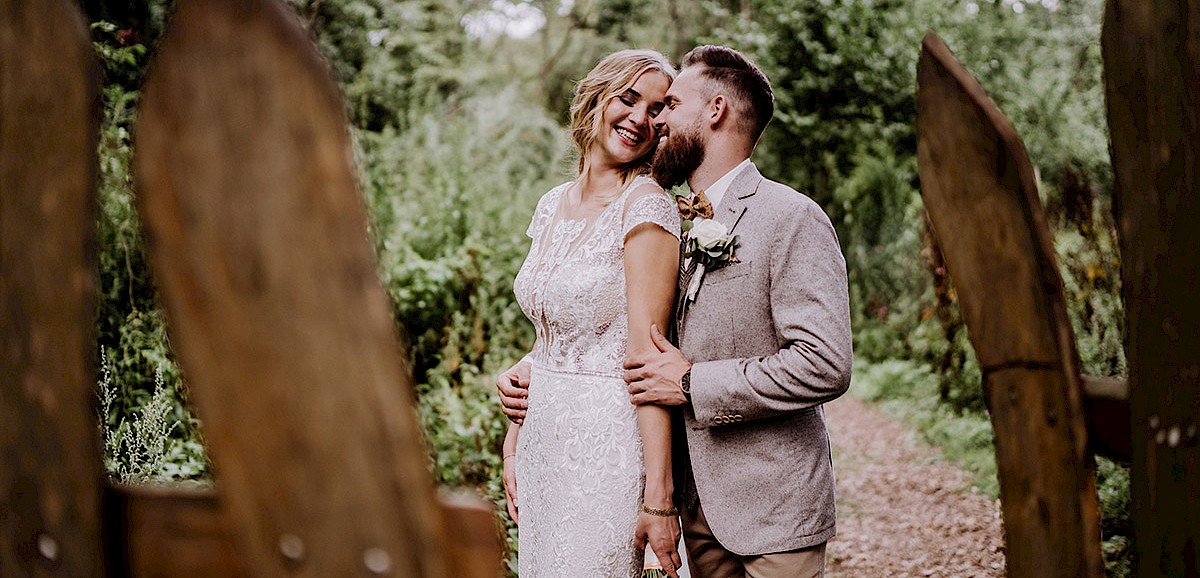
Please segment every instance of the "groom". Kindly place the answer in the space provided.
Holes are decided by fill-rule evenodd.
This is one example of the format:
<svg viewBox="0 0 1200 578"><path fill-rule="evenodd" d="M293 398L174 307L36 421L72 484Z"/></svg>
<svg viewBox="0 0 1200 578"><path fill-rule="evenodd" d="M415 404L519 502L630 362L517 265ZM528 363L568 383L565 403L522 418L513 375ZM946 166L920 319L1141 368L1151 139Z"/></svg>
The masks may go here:
<svg viewBox="0 0 1200 578"><path fill-rule="evenodd" d="M749 158L774 110L774 98L769 81L755 65L730 47L700 46L683 57L682 70L666 95L666 107L656 120L663 138L653 163L654 177L667 189L686 181L699 198L679 203L690 209L712 207L713 218L739 239L727 264L714 263L704 255L685 252L676 315L678 350L654 327L658 355L627 358L625 378L634 403L682 406L682 427L676 428L676 477L689 564L694 578L823 576L825 543L835 534L834 477L822 404L841 396L849 386L852 355L845 262L829 219L815 202L785 185L764 178ZM706 225L703 237L723 232Z"/></svg>

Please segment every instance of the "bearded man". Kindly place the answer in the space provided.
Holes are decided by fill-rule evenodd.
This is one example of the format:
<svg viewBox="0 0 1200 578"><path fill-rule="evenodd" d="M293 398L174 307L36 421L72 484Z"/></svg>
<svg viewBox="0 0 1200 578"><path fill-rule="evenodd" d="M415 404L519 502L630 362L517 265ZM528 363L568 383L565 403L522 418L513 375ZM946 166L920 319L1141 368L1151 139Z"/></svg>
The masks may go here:
<svg viewBox="0 0 1200 578"><path fill-rule="evenodd" d="M653 164L654 177L668 190L686 180L696 197L679 203L692 223L684 249L675 320L678 349L656 327L652 330L659 354L627 359L625 377L633 403L682 407L675 445L676 482L689 564L693 578L822 577L825 545L835 532L834 475L822 404L843 395L850 383L852 350L845 262L831 221L815 202L785 185L766 179L749 159L774 110L774 97L769 81L749 59L727 47L701 46L689 52L656 120L662 138Z"/></svg>

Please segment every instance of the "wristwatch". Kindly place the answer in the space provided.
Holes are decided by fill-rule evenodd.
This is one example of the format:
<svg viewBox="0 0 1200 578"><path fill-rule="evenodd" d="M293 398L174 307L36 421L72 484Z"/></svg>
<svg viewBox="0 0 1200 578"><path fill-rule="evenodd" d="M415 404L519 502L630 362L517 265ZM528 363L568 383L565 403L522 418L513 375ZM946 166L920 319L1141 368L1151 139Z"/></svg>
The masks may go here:
<svg viewBox="0 0 1200 578"><path fill-rule="evenodd" d="M690 368L680 377L680 388L684 396L688 403L691 403L690 387L691 371Z"/></svg>

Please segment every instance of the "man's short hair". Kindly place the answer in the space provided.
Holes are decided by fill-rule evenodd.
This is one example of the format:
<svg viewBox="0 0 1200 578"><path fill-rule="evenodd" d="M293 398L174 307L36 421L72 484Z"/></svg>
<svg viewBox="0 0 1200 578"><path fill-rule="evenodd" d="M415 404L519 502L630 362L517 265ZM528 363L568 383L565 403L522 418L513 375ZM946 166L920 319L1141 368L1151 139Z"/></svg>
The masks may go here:
<svg viewBox="0 0 1200 578"><path fill-rule="evenodd" d="M774 97L770 82L758 67L743 55L735 50L724 46L705 45L694 48L685 55L682 61L682 68L702 67L701 72L702 77L716 84L733 99L738 101L735 105L741 118L741 128L756 142L772 117L774 109Z"/></svg>

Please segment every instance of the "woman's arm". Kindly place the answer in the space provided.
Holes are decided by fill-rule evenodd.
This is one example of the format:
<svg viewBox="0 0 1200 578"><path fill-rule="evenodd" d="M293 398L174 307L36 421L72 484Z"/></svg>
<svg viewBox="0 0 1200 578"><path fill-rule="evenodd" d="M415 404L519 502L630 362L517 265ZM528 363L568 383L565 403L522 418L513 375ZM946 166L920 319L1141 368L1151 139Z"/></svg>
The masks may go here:
<svg viewBox="0 0 1200 578"><path fill-rule="evenodd" d="M679 252L677 239L663 228L650 223L643 223L631 230L625 241L625 266L628 327L627 355L658 351L651 338L651 324L666 328L673 305L677 281ZM673 484L671 458L671 417L668 409L660 406L644 405L637 408L637 422L642 439L646 478L643 501L647 508L669 511L672 507ZM646 539L664 567L673 577L680 564L677 549L679 529L677 516L656 516L642 511L639 515L637 541Z"/></svg>
<svg viewBox="0 0 1200 578"><path fill-rule="evenodd" d="M502 479L506 494L507 510L514 523L519 524L518 515L517 490L515 472L516 461L515 459L520 425L511 423L508 430L502 446Z"/></svg>

